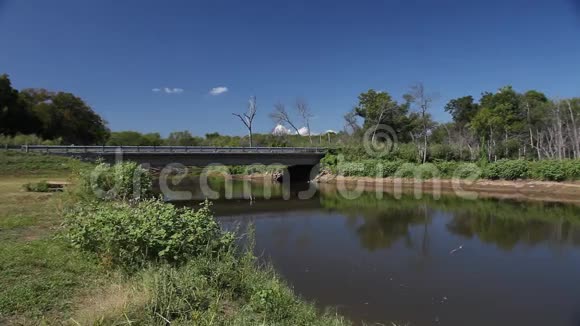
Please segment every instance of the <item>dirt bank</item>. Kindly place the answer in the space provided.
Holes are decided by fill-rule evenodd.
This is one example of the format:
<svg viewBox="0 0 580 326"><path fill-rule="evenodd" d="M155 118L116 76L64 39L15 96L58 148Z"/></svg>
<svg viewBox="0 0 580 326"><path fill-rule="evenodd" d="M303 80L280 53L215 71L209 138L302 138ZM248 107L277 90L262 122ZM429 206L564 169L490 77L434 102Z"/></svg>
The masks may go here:
<svg viewBox="0 0 580 326"><path fill-rule="evenodd" d="M477 196L477 198L490 198L560 202L580 204L580 182L555 182L524 180L509 181L505 180L479 180L475 181L443 179L432 179L426 180L383 178L357 177L347 177L324 174L318 176L314 181L319 183L322 188L324 185L339 186L343 185L352 190L355 186L368 191L382 190L388 193L394 193L402 191L411 194L415 191L423 191L431 194L439 191L443 194L449 194L463 196Z"/></svg>

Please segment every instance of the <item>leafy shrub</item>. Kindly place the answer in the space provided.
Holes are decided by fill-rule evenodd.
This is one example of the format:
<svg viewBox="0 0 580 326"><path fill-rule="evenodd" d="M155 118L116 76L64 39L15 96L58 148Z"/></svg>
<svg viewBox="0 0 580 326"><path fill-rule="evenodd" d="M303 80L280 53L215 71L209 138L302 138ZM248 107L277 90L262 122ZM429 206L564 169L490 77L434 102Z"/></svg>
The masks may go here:
<svg viewBox="0 0 580 326"><path fill-rule="evenodd" d="M462 163L457 165L457 166L453 172L453 174L449 175L450 177L463 179L468 178L475 177L476 179L482 176L482 170L477 164L471 163Z"/></svg>
<svg viewBox="0 0 580 326"><path fill-rule="evenodd" d="M380 161L382 172L382 177L387 177L394 176L397 171L401 166L404 162L400 161L382 161L381 163Z"/></svg>
<svg viewBox="0 0 580 326"><path fill-rule="evenodd" d="M58 138L53 140L46 140L39 137L35 135L29 135L17 134L13 136L6 135L0 134L0 145L9 146L34 145L60 145L62 142L62 138Z"/></svg>
<svg viewBox="0 0 580 326"><path fill-rule="evenodd" d="M238 165L236 166L229 166L228 169L228 173L232 174L233 175L239 175L246 174L246 168L243 166Z"/></svg>
<svg viewBox="0 0 580 326"><path fill-rule="evenodd" d="M527 178L529 170L529 162L522 160L511 160L503 159L489 164L485 167L484 174L485 177L491 179L503 179L508 180L523 179Z"/></svg>
<svg viewBox="0 0 580 326"><path fill-rule="evenodd" d="M565 160L564 163L564 168L566 172L566 175L567 179L572 180L579 180L580 178L580 159L575 159L577 160Z"/></svg>
<svg viewBox="0 0 580 326"><path fill-rule="evenodd" d="M121 162L112 166L106 163L99 164L93 169L89 169L85 170L80 173L80 192L83 197L91 199L118 200L137 200L148 197L151 193L152 181L152 177L149 171L141 167L138 163L132 162Z"/></svg>
<svg viewBox="0 0 580 326"><path fill-rule="evenodd" d="M362 176L364 172L365 165L361 162L342 162L344 163L340 163L337 167L337 170L340 175L347 176Z"/></svg>
<svg viewBox="0 0 580 326"><path fill-rule="evenodd" d="M394 177L401 178L414 178L417 171L417 165L412 163L405 163L403 164L402 164L394 175Z"/></svg>
<svg viewBox="0 0 580 326"><path fill-rule="evenodd" d="M152 199L139 202L134 205L120 202L110 203L95 203L84 206L79 205L65 215L66 237L77 247L87 251L94 252L101 256L106 262L127 267L139 267L150 261L163 261L173 263L179 263L208 250L212 251L231 244L233 238L230 234L222 232L218 223L214 220L207 202L196 211L184 208L176 208L170 204L164 203L159 200Z"/></svg>
<svg viewBox="0 0 580 326"><path fill-rule="evenodd" d="M434 161L437 160L453 160L457 158L457 153L453 147L447 144L433 144L429 146L428 151L428 155L429 159Z"/></svg>
<svg viewBox="0 0 580 326"><path fill-rule="evenodd" d="M395 157L406 162L409 162L414 163L419 162L419 159L417 147L413 144L408 143L410 144L400 144L397 148L394 153L393 153Z"/></svg>
<svg viewBox="0 0 580 326"><path fill-rule="evenodd" d="M327 169L331 171L335 171L338 161L338 156L334 154L328 153L321 159L321 165L323 169Z"/></svg>
<svg viewBox="0 0 580 326"><path fill-rule="evenodd" d="M433 162L435 166L439 171L441 175L441 176L450 177L454 174L459 165L457 162L453 161L437 161Z"/></svg>
<svg viewBox="0 0 580 326"><path fill-rule="evenodd" d="M530 167L530 174L535 179L553 181L576 180L580 178L580 160L544 160L533 162Z"/></svg>
<svg viewBox="0 0 580 326"><path fill-rule="evenodd" d="M51 190L49 184L45 181L41 181L37 183L28 183L24 185L24 189L29 192L50 192Z"/></svg>
<svg viewBox="0 0 580 326"><path fill-rule="evenodd" d="M539 161L531 163L530 172L531 176L535 179L543 180L556 181L562 181L567 179L566 170L565 165L563 161L547 160L545 161Z"/></svg>
<svg viewBox="0 0 580 326"><path fill-rule="evenodd" d="M379 171L380 165L380 161L379 161L375 159L368 159L370 160L366 160L362 161L364 168L363 166L362 176L373 177L377 177L377 175L380 177L382 173Z"/></svg>
<svg viewBox="0 0 580 326"><path fill-rule="evenodd" d="M431 163L427 163L423 164L417 165L417 178L425 180L423 179L441 178L445 176L441 171L435 164Z"/></svg>

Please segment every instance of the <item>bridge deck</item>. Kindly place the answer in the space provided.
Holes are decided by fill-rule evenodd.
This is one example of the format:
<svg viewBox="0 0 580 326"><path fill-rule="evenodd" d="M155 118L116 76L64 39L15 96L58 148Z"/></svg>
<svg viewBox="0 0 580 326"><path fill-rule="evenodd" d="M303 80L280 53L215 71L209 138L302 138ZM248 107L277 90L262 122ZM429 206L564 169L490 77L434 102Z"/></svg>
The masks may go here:
<svg viewBox="0 0 580 326"><path fill-rule="evenodd" d="M82 154L86 153L101 154L130 153L157 154L191 153L200 153L207 154L212 153L245 154L306 154L310 153L315 154L324 154L327 149L314 147L220 147L196 146L52 146L30 145L23 145L20 150L27 152L34 152L58 154Z"/></svg>

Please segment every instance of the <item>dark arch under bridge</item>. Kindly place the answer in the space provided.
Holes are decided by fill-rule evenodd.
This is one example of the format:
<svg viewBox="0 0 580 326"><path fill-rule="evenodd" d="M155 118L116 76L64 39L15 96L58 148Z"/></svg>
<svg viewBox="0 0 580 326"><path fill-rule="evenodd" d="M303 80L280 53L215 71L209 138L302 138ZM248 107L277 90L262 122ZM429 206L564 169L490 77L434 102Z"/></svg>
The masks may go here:
<svg viewBox="0 0 580 326"><path fill-rule="evenodd" d="M261 164L265 165L278 164L287 166L291 180L308 180L313 167L317 165L326 152L324 148L290 147L216 147L194 146L35 146L22 146L22 151L74 157L84 160L94 160L101 159L107 162L112 163L122 160L132 161L155 168L160 168L172 163L178 163L187 166L194 166L203 167L214 164L233 165L244 165Z"/></svg>

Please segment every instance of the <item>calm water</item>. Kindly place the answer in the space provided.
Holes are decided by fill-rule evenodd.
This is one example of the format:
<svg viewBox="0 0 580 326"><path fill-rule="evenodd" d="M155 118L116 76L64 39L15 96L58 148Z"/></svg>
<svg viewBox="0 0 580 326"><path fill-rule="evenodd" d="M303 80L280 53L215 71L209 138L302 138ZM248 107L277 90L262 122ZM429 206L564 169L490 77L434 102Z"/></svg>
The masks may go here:
<svg viewBox="0 0 580 326"><path fill-rule="evenodd" d="M252 187L253 202L243 197L241 184L236 183L232 192L234 199L214 201L214 210L225 227L253 224L255 228L257 252L272 262L275 267L300 295L316 302L322 307L330 306L356 322L378 322L401 321L416 325L559 325L580 326L580 208L575 206L489 200L470 201L447 197L438 200L405 198L397 200L387 195L378 200L374 193L367 193L354 200L342 199L332 186L324 186L313 198L302 200L296 198L299 189L292 187L290 200L283 200L281 186L271 186L272 199L263 199L264 185L257 184ZM196 191L194 197L201 198L196 182L185 182L180 188ZM224 191L223 184L214 181L211 187Z"/></svg>

